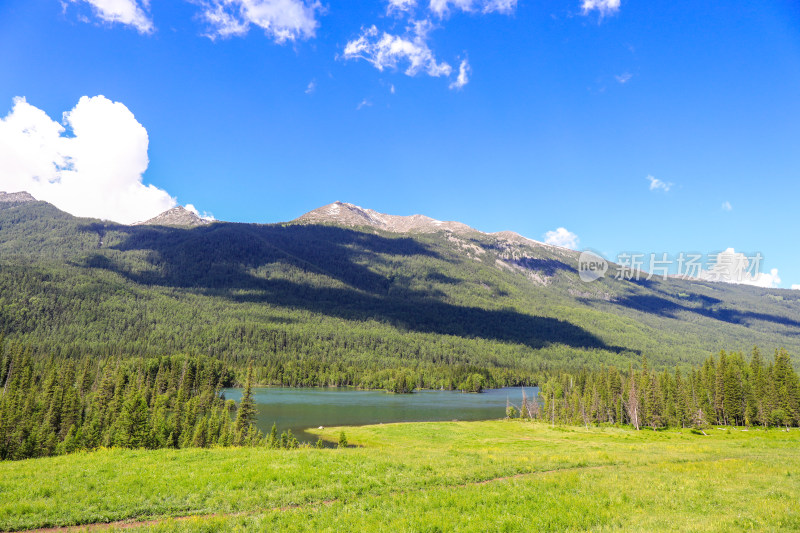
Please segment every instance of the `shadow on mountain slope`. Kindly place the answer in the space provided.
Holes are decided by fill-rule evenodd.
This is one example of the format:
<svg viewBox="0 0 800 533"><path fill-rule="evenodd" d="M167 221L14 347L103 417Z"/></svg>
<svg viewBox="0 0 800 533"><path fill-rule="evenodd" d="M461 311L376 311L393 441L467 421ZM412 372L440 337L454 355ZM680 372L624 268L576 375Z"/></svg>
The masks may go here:
<svg viewBox="0 0 800 533"><path fill-rule="evenodd" d="M783 316L744 310L739 310L716 306L720 301L719 299L699 296L702 306L685 305L660 296L636 294L618 298L614 303L621 306L647 313L670 318L677 318L678 312L686 312L724 322L746 326L751 326L753 321L763 321L794 328L800 328L800 321Z"/></svg>
<svg viewBox="0 0 800 533"><path fill-rule="evenodd" d="M580 327L558 319L533 316L509 309L495 310L456 305L442 301L444 294L439 291L414 289L404 286L401 279L406 268L434 270L432 277L448 284L461 283L458 279L434 273L437 265L446 260L417 240L401 237L388 237L329 226L298 225L268 226L218 223L210 226L191 229L117 226L106 230L106 236L113 231L120 235L119 242L111 246L112 253L97 253L89 257L83 266L111 270L139 284L186 288L238 302L268 303L353 320L374 320L391 324L402 330L487 339L522 344L535 348L556 344L621 352L626 349L607 345L599 338ZM97 231L97 227L86 227L84 231Z"/></svg>

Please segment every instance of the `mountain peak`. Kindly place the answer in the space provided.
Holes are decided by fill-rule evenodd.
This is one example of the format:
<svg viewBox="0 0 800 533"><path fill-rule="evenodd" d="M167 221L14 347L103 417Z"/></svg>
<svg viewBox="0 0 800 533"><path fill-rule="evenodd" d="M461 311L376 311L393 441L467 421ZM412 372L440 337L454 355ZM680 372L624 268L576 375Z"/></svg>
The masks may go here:
<svg viewBox="0 0 800 533"><path fill-rule="evenodd" d="M305 223L333 223L351 227L367 226L386 231L401 233L429 233L441 231L447 231L455 233L469 233L478 231L462 223L450 221L441 221L419 214L407 216L389 215L348 203L337 201L309 212L296 219L294 222Z"/></svg>
<svg viewBox="0 0 800 533"><path fill-rule="evenodd" d="M31 195L25 191L14 192L12 193L7 193L3 191L0 191L0 203L28 203L38 201Z"/></svg>
<svg viewBox="0 0 800 533"><path fill-rule="evenodd" d="M155 217L143 222L138 222L132 225L151 225L181 227L196 227L210 224L212 221L201 217L196 213L182 206L177 206L166 211L160 214Z"/></svg>
<svg viewBox="0 0 800 533"><path fill-rule="evenodd" d="M353 227L360 227L367 226L386 231L401 233L432 233L444 231L456 234L484 233L460 222L452 221L440 221L427 216L418 214L406 216L389 215L348 203L337 201L309 212L292 221L297 223L318 224L330 223ZM523 236L511 231L500 231L500 232L485 234L490 236L516 245L520 245L559 248Z"/></svg>

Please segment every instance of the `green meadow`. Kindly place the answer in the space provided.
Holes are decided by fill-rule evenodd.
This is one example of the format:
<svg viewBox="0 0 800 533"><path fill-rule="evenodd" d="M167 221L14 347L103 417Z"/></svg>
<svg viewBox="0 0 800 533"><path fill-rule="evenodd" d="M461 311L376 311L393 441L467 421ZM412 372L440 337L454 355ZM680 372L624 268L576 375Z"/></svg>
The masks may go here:
<svg viewBox="0 0 800 533"><path fill-rule="evenodd" d="M101 522L104 529L134 531L559 531L658 530L717 531L747 530L796 531L800 529L800 430L706 429L707 436L687 430L643 431L611 427L562 427L516 420L510 421L417 423L322 429L316 433L333 444L344 429L350 448L280 450L245 448L133 450L111 449L55 457L0 463L0 530L10 531L60 526L84 526L94 531Z"/></svg>

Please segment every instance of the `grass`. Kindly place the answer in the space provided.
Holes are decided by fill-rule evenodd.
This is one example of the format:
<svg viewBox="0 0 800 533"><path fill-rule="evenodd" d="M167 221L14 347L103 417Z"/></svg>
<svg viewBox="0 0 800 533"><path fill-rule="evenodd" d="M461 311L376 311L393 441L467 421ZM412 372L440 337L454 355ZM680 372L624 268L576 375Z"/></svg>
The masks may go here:
<svg viewBox="0 0 800 533"><path fill-rule="evenodd" d="M566 428L514 421L395 424L345 428L348 440L358 448L284 451L255 449L167 450L151 451L105 450L62 457L0 463L0 529L9 530L127 520L154 520L132 530L176 531L305 531L309 530L420 531L452 531L676 530L707 531L800 530L800 431L710 430L708 437L678 430L658 432L610 428ZM335 443L341 427L316 431Z"/></svg>

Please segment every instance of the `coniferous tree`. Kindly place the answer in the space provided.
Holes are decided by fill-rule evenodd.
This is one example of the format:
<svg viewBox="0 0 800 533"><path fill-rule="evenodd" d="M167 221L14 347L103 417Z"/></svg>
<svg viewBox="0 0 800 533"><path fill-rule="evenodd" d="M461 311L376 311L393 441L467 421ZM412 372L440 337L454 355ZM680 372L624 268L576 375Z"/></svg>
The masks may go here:
<svg viewBox="0 0 800 533"><path fill-rule="evenodd" d="M241 434L240 440L246 439L248 433L251 425L255 422L256 416L256 410L255 403L252 396L252 389L253 371L252 362L248 367L246 381L241 401L238 407L235 425L237 433Z"/></svg>

